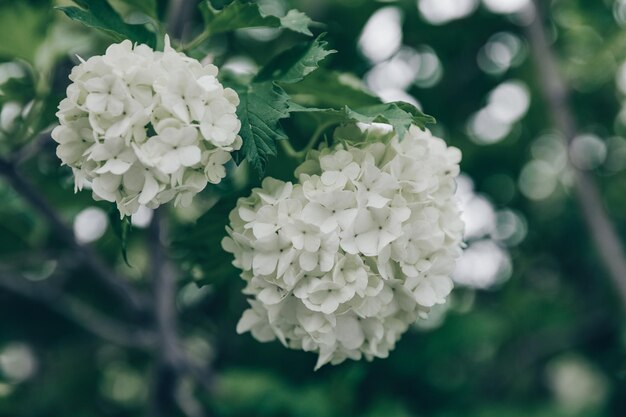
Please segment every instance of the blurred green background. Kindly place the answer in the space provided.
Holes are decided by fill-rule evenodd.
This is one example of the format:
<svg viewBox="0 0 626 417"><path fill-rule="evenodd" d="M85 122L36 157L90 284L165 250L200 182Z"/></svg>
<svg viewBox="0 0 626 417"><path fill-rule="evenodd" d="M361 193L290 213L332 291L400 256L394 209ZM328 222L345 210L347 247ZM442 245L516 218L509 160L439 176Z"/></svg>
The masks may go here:
<svg viewBox="0 0 626 417"><path fill-rule="evenodd" d="M313 372L315 355L287 350L278 343L260 344L249 335L236 335L235 324L246 305L241 282L226 255L219 255L219 234L227 213L214 210L197 225L193 222L218 200L247 190L251 184L245 166L235 170L222 185L207 189L191 208L171 211L174 258L183 270L177 300L181 331L187 348L198 360L210 363L217 381L212 394L184 379L175 392L186 415L230 416L497 417L626 416L626 327L621 303L600 262L572 193L573 177L560 134L552 128L525 31L535 12L527 0L272 0L263 2L279 11L297 7L325 26L331 46L339 51L324 64L331 69L352 73L384 99L414 102L439 120L433 131L464 152L458 192L466 214L468 247L454 275L458 286L448 304L438 308L406 334L389 357L371 363L350 361ZM153 358L141 350L125 348L99 340L44 304L0 288L0 417L149 416ZM561 73L573 90L572 102L580 132L569 149L572 164L595 175L606 208L621 236L626 237L626 106L626 0L546 0L548 33L553 39ZM64 94L68 73L78 58L102 53L110 40L69 20L52 6L69 3L40 0L0 0L0 155L5 156L27 145L24 139L54 124L55 107ZM15 272L31 283L51 282L112 317L141 324L141 318L128 317L115 298L101 287L41 217L0 178L0 276ZM105 204L93 202L88 191L74 194L70 169L59 166L52 141L45 141L20 164L20 171L74 228L79 241L91 243L139 288L148 286L145 227L152 213L145 211L134 217L129 249L131 268L124 264ZM276 29L250 29L212 38L205 52L224 71L251 73L275 53L291 46L299 37ZM129 21L143 18L138 9L155 6L162 18L168 9L167 0L111 1ZM286 179L295 165L280 158L270 163L269 174ZM194 9L185 25L186 40L201 31L201 17ZM35 99L44 116L31 121L29 104ZM289 120L285 123L290 135L308 137Z"/></svg>

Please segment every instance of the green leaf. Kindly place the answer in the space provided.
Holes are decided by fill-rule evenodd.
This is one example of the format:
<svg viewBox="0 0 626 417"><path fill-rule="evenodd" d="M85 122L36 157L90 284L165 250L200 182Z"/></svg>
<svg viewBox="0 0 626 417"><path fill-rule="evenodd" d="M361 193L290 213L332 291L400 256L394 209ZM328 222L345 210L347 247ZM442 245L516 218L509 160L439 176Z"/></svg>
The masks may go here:
<svg viewBox="0 0 626 417"><path fill-rule="evenodd" d="M119 213L115 207L111 207L113 208L109 212L109 221L112 227L113 232L118 238L120 240L122 256L126 265L132 268L132 265L129 263L127 251L128 247L128 241L129 233L132 227L131 218L130 216L125 216L120 218Z"/></svg>
<svg viewBox="0 0 626 417"><path fill-rule="evenodd" d="M312 36L309 26L314 22L303 13L296 10L290 10L285 16L281 17L266 13L261 8L257 3L251 2L244 2L240 0L236 0L219 10L214 10L209 1L206 0L201 3L200 8L205 21L206 31L211 34L221 33L241 29L259 27L265 27L278 28L283 27L292 31Z"/></svg>
<svg viewBox="0 0 626 417"><path fill-rule="evenodd" d="M242 125L239 133L243 141L241 149L235 154L235 158L238 163L245 158L261 177L264 172L269 158L277 155L276 141L287 138L280 124L280 120L289 116L289 98L282 88L271 82L263 82L261 83L252 83L248 86L235 87L239 95L240 103L237 109L237 113Z"/></svg>
<svg viewBox="0 0 626 417"><path fill-rule="evenodd" d="M297 83L283 86L294 102L307 107L336 108L340 108L346 106L353 108L379 104L381 103L379 98L365 87L360 79L351 74L329 71L323 69L319 69Z"/></svg>
<svg viewBox="0 0 626 417"><path fill-rule="evenodd" d="M408 103L402 102L394 102L390 103L386 103L352 109L347 106L337 109L309 108L303 107L293 103L290 106L290 112L304 112L313 113L317 115L321 123L328 124L334 123L338 124L359 122L364 123L387 123L393 126L394 130L398 133L399 137L403 138L411 125L414 124L423 130L428 123L435 123L435 119L432 116L426 115L414 106Z"/></svg>
<svg viewBox="0 0 626 417"><path fill-rule="evenodd" d="M301 33L309 36L313 35L309 28L314 22L304 13L294 9L293 9L288 11L288 12L285 16L280 18L282 26L295 32Z"/></svg>
<svg viewBox="0 0 626 417"><path fill-rule="evenodd" d="M317 38L311 42L301 43L283 52L275 57L261 69L255 78L255 81L267 81L272 80L283 83L295 83L301 81L305 77L318 68L320 62L329 55L337 52L331 49L327 49L329 43L323 40L324 33Z"/></svg>
<svg viewBox="0 0 626 417"><path fill-rule="evenodd" d="M104 0L75 0L73 1L81 7L58 7L58 9L64 12L70 19L78 21L85 25L102 31L110 36L118 42L127 39L136 42L146 44L152 47L156 47L156 41L155 34L149 31L142 25L133 25L125 23L113 8Z"/></svg>

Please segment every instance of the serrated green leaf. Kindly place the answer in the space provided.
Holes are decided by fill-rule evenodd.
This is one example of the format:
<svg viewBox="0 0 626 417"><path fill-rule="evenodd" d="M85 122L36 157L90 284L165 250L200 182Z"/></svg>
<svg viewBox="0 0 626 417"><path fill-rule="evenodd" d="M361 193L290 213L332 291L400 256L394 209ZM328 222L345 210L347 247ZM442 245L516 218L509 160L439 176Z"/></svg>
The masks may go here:
<svg viewBox="0 0 626 417"><path fill-rule="evenodd" d="M314 22L304 13L294 9L288 11L286 15L280 18L281 24L282 26L295 32L301 33L309 36L313 35L309 28Z"/></svg>
<svg viewBox="0 0 626 417"><path fill-rule="evenodd" d="M359 122L364 123L374 123L374 122L390 124L402 139L411 125L414 124L423 130L427 124L436 122L432 116L426 115L414 106L408 103L402 102L394 102L389 103L379 104L352 109L347 106L337 109L309 108L303 107L292 103L290 106L290 112L304 112L313 113L317 115L321 123L329 124L334 123L338 124Z"/></svg>
<svg viewBox="0 0 626 417"><path fill-rule="evenodd" d="M205 30L211 34L221 33L241 29L259 27L267 27L276 28L283 27L292 31L312 36L309 27L314 22L303 13L296 10L290 10L285 16L281 17L265 13L256 2L244 2L240 0L236 0L225 6L220 10L216 10L211 6L210 2L205 0L200 5L201 11L205 21Z"/></svg>
<svg viewBox="0 0 626 417"><path fill-rule="evenodd" d="M276 141L286 139L286 136L280 124L280 120L289 116L289 97L282 88L271 82L263 82L261 83L253 83L245 87L236 87L240 99L240 103L237 109L237 114L241 122L241 129L239 133L243 141L242 148L234 155L238 164L245 158L261 177L264 172L269 158L277 155Z"/></svg>
<svg viewBox="0 0 626 417"><path fill-rule="evenodd" d="M156 39L155 34L146 29L143 25L135 25L127 24L105 0L74 0L80 7L69 6L56 8L66 14L70 19L75 20L85 25L102 31L112 37L115 41L119 42L126 39L136 42L146 44L152 47L156 47Z"/></svg>
<svg viewBox="0 0 626 417"><path fill-rule="evenodd" d="M271 80L283 83L295 83L301 81L305 77L318 68L320 62L330 55L337 51L328 48L328 42L322 40L324 35L322 34L311 42L301 43L281 53L268 62L255 77L255 81L267 81Z"/></svg>
<svg viewBox="0 0 626 417"><path fill-rule="evenodd" d="M300 82L293 84L283 86L294 102L307 107L334 108L340 108L346 106L353 108L379 104L381 103L379 98L365 87L360 79L351 74L329 71L323 69L319 69L309 75Z"/></svg>

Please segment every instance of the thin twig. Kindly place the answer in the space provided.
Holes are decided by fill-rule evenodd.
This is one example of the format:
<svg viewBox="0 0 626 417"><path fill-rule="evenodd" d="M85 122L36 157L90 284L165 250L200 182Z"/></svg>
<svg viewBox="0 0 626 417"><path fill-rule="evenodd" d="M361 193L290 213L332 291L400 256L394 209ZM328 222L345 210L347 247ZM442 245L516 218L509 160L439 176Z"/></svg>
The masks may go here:
<svg viewBox="0 0 626 417"><path fill-rule="evenodd" d="M295 150L292 146L288 139L280 140L279 143L286 154L290 157L296 159L304 159L306 155L317 143L320 137L328 128L337 122L327 122L319 125L311 136L307 144L303 148L299 150Z"/></svg>
<svg viewBox="0 0 626 417"><path fill-rule="evenodd" d="M11 163L15 165L19 165L36 155L50 143L53 143L51 136L52 129L50 128L43 131L33 139L25 144L8 158Z"/></svg>
<svg viewBox="0 0 626 417"><path fill-rule="evenodd" d="M142 311L146 308L148 301L144 295L139 292L125 279L119 276L105 264L94 250L88 245L82 244L77 241L72 230L42 196L40 192L28 181L20 175L13 164L0 158L0 176L4 177L18 194L46 219L53 229L57 236L73 249L76 257L80 258L89 268L100 281L126 301L133 310Z"/></svg>
<svg viewBox="0 0 626 417"><path fill-rule="evenodd" d="M151 349L156 341L155 336L152 332L131 327L118 322L106 316L77 299L64 294L62 290L45 282L32 282L27 280L19 275L2 271L0 275L0 287L11 292L40 303L78 325L87 331L106 341L122 346L146 349Z"/></svg>
<svg viewBox="0 0 626 417"><path fill-rule="evenodd" d="M576 197L599 256L605 268L618 292L624 307L626 307L626 259L621 241L603 205L601 196L594 179L590 173L571 164L574 173ZM556 127L562 134L568 146L576 136L578 130L569 101L569 92L564 80L558 69L557 60L548 40L541 13L541 5L539 1L535 0L536 17L526 30L534 58L541 89Z"/></svg>

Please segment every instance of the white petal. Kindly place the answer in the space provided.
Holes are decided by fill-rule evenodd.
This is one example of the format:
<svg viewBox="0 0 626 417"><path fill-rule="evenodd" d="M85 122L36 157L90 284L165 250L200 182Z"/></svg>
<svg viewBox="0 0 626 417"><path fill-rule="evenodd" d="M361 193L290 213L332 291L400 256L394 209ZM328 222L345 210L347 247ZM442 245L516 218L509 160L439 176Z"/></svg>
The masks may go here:
<svg viewBox="0 0 626 417"><path fill-rule="evenodd" d="M178 154L180 162L183 166L190 167L200 162L201 160L201 153L200 149L196 146L186 146L178 149Z"/></svg>
<svg viewBox="0 0 626 417"><path fill-rule="evenodd" d="M146 205L154 199L159 191L159 187L158 183L154 177L147 171L145 174L145 180L144 185L138 200L139 204Z"/></svg>
<svg viewBox="0 0 626 417"><path fill-rule="evenodd" d="M336 327L337 338L347 350L357 349L362 345L365 340L363 330L358 321L354 316L348 316L344 315L337 317Z"/></svg>

